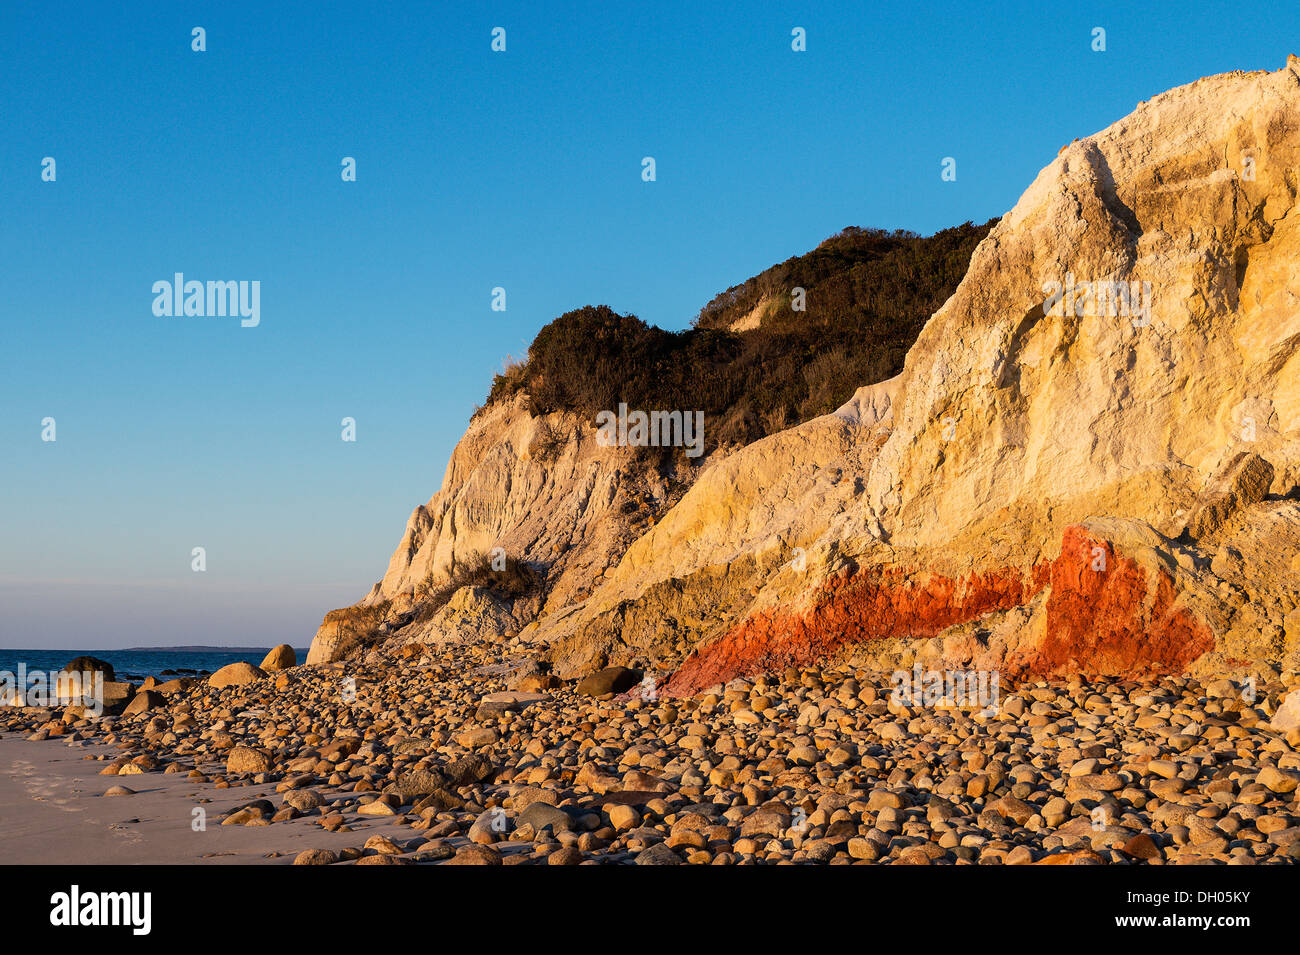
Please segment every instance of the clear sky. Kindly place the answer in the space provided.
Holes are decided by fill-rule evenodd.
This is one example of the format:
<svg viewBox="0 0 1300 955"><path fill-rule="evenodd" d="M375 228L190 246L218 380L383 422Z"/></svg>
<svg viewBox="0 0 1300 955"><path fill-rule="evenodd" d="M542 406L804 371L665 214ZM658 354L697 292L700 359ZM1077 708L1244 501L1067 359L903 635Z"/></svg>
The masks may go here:
<svg viewBox="0 0 1300 955"><path fill-rule="evenodd" d="M507 354L521 355L540 326L567 309L601 302L667 328L683 328L711 296L851 225L930 231L1003 213L1064 143L1104 128L1156 93L1218 71L1280 68L1299 47L1300 6L1262 3L1073 4L828 3L734 5L698 3L287 4L215 3L38 4L5 0L0 18L0 646L96 649L146 644L306 644L325 610L356 601L383 572L411 509L437 490L451 449ZM155 316L151 286L179 271L189 279L260 281L260 325L246 329L234 318ZM957 159L957 181L940 180L942 158ZM655 157L657 181L642 182L642 157ZM341 180L342 157L356 158L356 182ZM343 417L356 418L357 441L341 441ZM193 547L206 548L207 571L191 571ZM806 29L806 52L791 50L793 27ZM506 288L506 312L490 309L495 286ZM506 28L506 52L490 50L496 26ZM192 28L205 28L206 51L192 51ZM1106 51L1092 51L1094 26L1106 29ZM45 417L55 418L57 441L41 441ZM55 158L55 182L41 181L45 156Z"/></svg>

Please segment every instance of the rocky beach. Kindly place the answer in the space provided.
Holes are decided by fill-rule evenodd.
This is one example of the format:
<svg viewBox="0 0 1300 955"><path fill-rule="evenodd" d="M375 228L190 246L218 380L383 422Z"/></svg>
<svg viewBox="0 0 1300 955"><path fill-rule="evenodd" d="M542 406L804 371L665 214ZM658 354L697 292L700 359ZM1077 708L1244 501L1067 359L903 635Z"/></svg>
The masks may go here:
<svg viewBox="0 0 1300 955"><path fill-rule="evenodd" d="M659 698L637 672L612 668L571 683L544 673L519 639L494 642L376 649L354 663L267 670L235 663L212 681L179 681L138 692L123 715L85 718L76 710L8 710L0 719L4 751L31 759L60 742L63 764L76 759L77 792L58 794L40 774L5 815L28 822L22 802L55 798L64 814L65 860L341 864L561 865L948 864L1056 865L1279 864L1300 861L1300 673L1260 672L1247 682L1117 678L1027 682L1005 690L994 707L946 710L898 703L894 677L844 663L732 681L689 697ZM41 767L51 777L74 775L64 767Z"/></svg>

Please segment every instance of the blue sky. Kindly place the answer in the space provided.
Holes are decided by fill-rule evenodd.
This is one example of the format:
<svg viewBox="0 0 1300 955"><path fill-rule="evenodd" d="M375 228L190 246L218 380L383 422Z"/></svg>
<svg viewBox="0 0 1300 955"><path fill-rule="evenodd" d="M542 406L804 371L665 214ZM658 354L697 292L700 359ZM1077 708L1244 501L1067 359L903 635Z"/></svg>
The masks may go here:
<svg viewBox="0 0 1300 955"><path fill-rule="evenodd" d="M570 308L602 302L668 328L683 328L712 295L852 224L930 231L1003 213L1065 142L1101 129L1160 91L1227 69L1278 69L1295 49L1300 7L1232 4L1082 4L1058 12L1027 4L642 4L484 5L384 4L144 3L71 6L7 2L0 13L0 550L0 647L94 648L177 643L306 645L325 610L357 600L382 573L411 509L436 491L453 445L507 354L521 355L540 326ZM261 325L242 329L237 319L155 317L151 286L178 271L193 279L260 281ZM641 181L641 157L656 157L657 182ZM342 417L357 419L357 442L340 441ZM357 182L340 180L342 157L356 157ZM957 181L940 181L940 161L957 158ZM493 27L506 28L506 53L490 51ZM207 549L206 573L190 570L194 546ZM791 51L793 27L807 29L807 52ZM507 311L490 310L493 287L507 289ZM57 442L41 441L41 420L56 418ZM44 156L56 158L57 181L40 180ZM1105 53L1090 49L1094 26L1107 29ZM190 49L194 26L206 29L206 52Z"/></svg>

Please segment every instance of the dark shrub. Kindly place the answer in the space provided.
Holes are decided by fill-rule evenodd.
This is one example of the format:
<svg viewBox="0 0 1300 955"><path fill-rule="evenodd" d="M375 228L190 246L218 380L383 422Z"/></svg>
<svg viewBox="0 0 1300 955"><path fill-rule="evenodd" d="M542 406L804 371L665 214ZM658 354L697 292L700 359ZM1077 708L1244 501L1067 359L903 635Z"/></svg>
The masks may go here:
<svg viewBox="0 0 1300 955"><path fill-rule="evenodd" d="M502 558L502 569L494 569L490 555L476 552L455 566L449 580L437 584L431 578L427 579L415 593L420 605L415 620L420 623L431 619L451 598L458 589L467 586L481 587L505 599L512 599L537 593L542 589L542 575L527 563L508 556Z"/></svg>
<svg viewBox="0 0 1300 955"><path fill-rule="evenodd" d="M624 402L633 410L704 411L706 452L725 444L744 444L838 408L861 386L884 380L900 372L905 355L926 321L953 292L966 271L972 251L997 220L978 226L969 223L922 238L911 232L847 228L804 256L794 257L717 296L701 310L690 330L668 332L603 306L588 306L566 313L543 327L530 347L525 363L513 365L494 379L488 403L526 392L535 415L566 409L589 419ZM806 311L791 310L791 289L804 288ZM756 313L763 316L759 327L732 331L737 322Z"/></svg>
<svg viewBox="0 0 1300 955"><path fill-rule="evenodd" d="M365 606L357 605L329 611L323 619L323 625L334 624L343 638L342 645L350 648L371 646L381 638L380 628L386 619L391 607L391 601L386 600L379 603Z"/></svg>
<svg viewBox="0 0 1300 955"><path fill-rule="evenodd" d="M557 457L567 441L568 437L562 430L546 420L542 420L539 424L537 432L530 446L530 454L544 461L549 461Z"/></svg>

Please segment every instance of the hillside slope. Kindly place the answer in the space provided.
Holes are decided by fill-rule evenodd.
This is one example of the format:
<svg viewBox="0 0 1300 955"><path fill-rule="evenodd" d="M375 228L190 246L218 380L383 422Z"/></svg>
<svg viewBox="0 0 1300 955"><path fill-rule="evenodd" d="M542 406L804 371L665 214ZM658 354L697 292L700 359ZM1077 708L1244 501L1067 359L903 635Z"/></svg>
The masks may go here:
<svg viewBox="0 0 1300 955"><path fill-rule="evenodd" d="M1121 121L1062 150L979 246L961 286L924 328L898 377L874 388L852 407L751 444L710 472L626 556L581 608L541 622L536 636L563 675L649 655L670 678L669 691L690 692L740 674L847 653L878 658L883 665L995 668L1009 675L1199 669L1221 672L1255 661L1297 661L1300 582L1300 384L1296 186L1300 179L1300 61L1292 57L1284 70L1214 76L1158 96ZM1102 281L1137 290L1129 303L1102 294Z"/></svg>
<svg viewBox="0 0 1300 955"><path fill-rule="evenodd" d="M485 635L512 635L541 615L582 604L632 544L675 504L697 478L749 443L833 408L852 395L862 374L875 379L895 374L931 311L955 290L976 245L991 227L965 224L930 237L847 228L807 255L774 266L748 282L769 292L783 283L804 282L802 302L741 330L701 327L670 333L603 306L581 308L561 316L540 331L525 362L496 377L487 404L474 417L451 457L439 492L413 512L384 576L356 606L329 612L317 633L307 662L324 663L386 640L425 642ZM702 416L704 428L697 447L609 447L599 441L597 415L622 403L641 409L677 410ZM732 290L705 307L715 317ZM508 562L513 569L506 587L500 573Z"/></svg>

